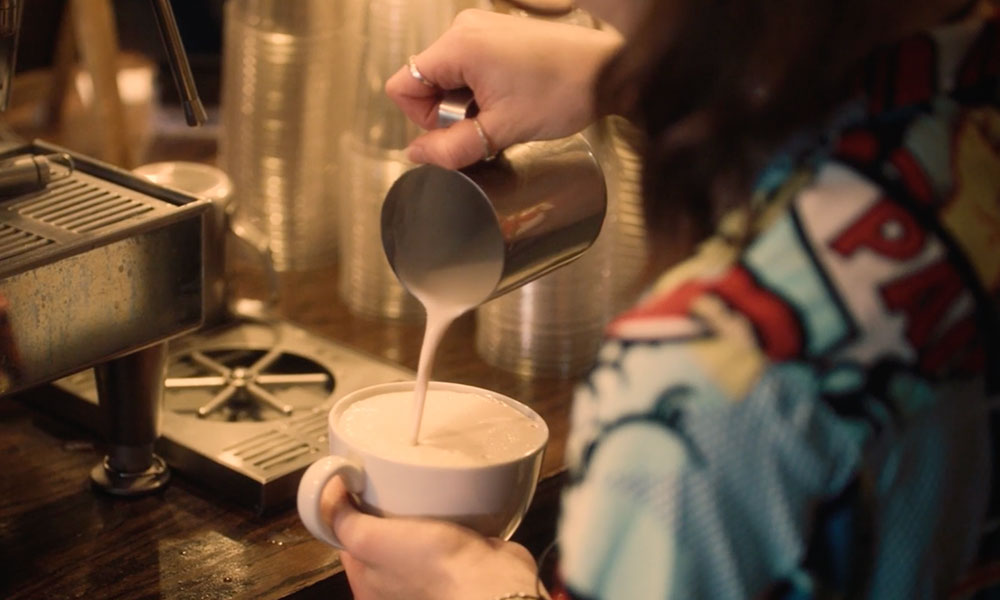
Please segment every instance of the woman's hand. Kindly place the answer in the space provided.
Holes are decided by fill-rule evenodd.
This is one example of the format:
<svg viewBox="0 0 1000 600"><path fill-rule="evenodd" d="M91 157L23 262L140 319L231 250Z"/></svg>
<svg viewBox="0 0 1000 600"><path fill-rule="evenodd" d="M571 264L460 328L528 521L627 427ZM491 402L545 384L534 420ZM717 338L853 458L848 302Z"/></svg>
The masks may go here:
<svg viewBox="0 0 1000 600"><path fill-rule="evenodd" d="M478 120L493 149L499 150L517 142L565 137L583 129L596 118L593 102L594 81L602 66L623 41L615 33L479 10L466 10L459 14L451 27L432 45L415 57L414 61L422 76L437 86L431 87L415 79L406 65L386 82L386 92L416 124L430 131L411 142L408 156L415 162L429 162L448 168L461 168L484 158L484 147L473 123L466 119L446 129L435 130L441 89L472 88L480 110Z"/></svg>
<svg viewBox="0 0 1000 600"><path fill-rule="evenodd" d="M385 519L361 513L352 504L339 478L335 478L325 487L321 500L321 512L345 547L340 555L354 595L358 600L491 600L514 592L535 593L537 574L535 563L529 552L521 545L492 538L485 538L466 528L438 521L411 519Z"/></svg>

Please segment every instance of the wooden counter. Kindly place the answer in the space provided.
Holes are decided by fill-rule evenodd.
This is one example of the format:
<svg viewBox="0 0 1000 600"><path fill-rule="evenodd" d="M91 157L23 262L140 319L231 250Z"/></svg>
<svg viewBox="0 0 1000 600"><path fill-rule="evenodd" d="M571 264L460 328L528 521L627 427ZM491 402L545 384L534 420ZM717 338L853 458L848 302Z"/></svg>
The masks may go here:
<svg viewBox="0 0 1000 600"><path fill-rule="evenodd" d="M245 508L220 499L179 475L163 492L145 498L117 499L90 490L88 474L101 455L99 440L75 424L54 418L40 407L55 390L46 386L14 398L0 399L0 598L33 600L48 598L194 599L347 598L351 597L334 550L312 539L299 522L294 508L261 518ZM526 380L490 367L477 358L473 345L473 319L467 315L447 332L433 378L487 387L532 405L546 420L552 434L543 465L543 477L531 512L515 537L537 553L552 538L562 470L569 404L573 383L566 380ZM423 323L400 324L351 316L337 296L333 270L284 277L281 314L320 335L415 370Z"/></svg>

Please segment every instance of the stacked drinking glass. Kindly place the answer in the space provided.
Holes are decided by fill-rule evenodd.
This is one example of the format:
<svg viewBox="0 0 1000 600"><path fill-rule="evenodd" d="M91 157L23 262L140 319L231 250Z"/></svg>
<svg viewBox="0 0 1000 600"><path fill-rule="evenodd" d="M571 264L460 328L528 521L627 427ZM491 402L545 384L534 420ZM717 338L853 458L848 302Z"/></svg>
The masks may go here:
<svg viewBox="0 0 1000 600"><path fill-rule="evenodd" d="M348 76L357 56L347 34L357 21L359 0L331 2L324 0L229 0L225 5L220 166L233 179L235 203L241 219L258 227L269 239L275 266L280 271L307 270L332 264L336 257L335 208L337 204L335 156L337 138L347 125L354 80Z"/></svg>
<svg viewBox="0 0 1000 600"><path fill-rule="evenodd" d="M643 206L641 183L642 164L638 149L641 133L624 118L612 116L605 120L605 151L602 162L607 180L609 197L614 208L608 215L609 225L614 231L612 266L612 300L613 312L617 314L633 305L642 289L641 277L648 258L647 235Z"/></svg>
<svg viewBox="0 0 1000 600"><path fill-rule="evenodd" d="M361 50L356 86L357 98L350 115L351 127L341 136L339 161L342 171L340 186L343 196L339 219L340 265L339 292L354 313L375 317L402 319L421 318L423 308L398 282L385 257L381 241L381 206L386 194L394 181L413 165L405 159L405 149L419 131L384 93L384 82L406 63L410 55L417 54L441 34L454 17L455 7L451 0L368 0L357 45Z"/></svg>

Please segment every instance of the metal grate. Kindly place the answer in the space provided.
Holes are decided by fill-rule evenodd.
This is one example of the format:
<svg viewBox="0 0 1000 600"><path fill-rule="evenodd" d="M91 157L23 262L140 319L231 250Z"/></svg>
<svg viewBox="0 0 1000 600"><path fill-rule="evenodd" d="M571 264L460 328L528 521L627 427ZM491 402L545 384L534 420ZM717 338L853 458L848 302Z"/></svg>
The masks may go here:
<svg viewBox="0 0 1000 600"><path fill-rule="evenodd" d="M23 217L29 218L76 233L89 233L146 213L153 210L153 206L126 197L88 181L77 179L70 179L50 184L44 191L29 195L7 206L9 210L15 211Z"/></svg>
<svg viewBox="0 0 1000 600"><path fill-rule="evenodd" d="M319 450L310 443L277 430L273 430L247 439L224 450L220 457L224 461L239 467L252 467L266 473L294 462L304 456L315 453ZM322 414L319 418L323 420Z"/></svg>
<svg viewBox="0 0 1000 600"><path fill-rule="evenodd" d="M0 260L12 258L26 253L41 247L54 243L53 240L25 231L8 224L0 223Z"/></svg>

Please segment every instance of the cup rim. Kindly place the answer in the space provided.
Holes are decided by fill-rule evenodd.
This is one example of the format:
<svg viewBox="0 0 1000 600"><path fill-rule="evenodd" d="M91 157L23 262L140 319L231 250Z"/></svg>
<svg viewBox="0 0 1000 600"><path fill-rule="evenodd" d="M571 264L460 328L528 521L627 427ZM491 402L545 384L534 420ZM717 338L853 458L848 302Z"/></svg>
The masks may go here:
<svg viewBox="0 0 1000 600"><path fill-rule="evenodd" d="M502 401L539 425L543 434L540 442L529 450L508 460L473 466L467 465L432 465L416 463L408 463L376 454L366 449L361 448L353 441L342 434L337 426L337 419L347 406L362 399L384 393L412 390L416 384L416 380L406 380L369 385L352 391L335 401L327 416L327 426L330 434L336 432L339 440L353 450L371 458L390 463L405 464L409 467L431 470L460 471L481 468L500 468L521 462L530 457L543 452L547 446L550 438L550 431L546 422L535 410L523 403L503 394L484 388L467 384L439 381L429 381L428 390L450 390L490 397Z"/></svg>
<svg viewBox="0 0 1000 600"><path fill-rule="evenodd" d="M160 185L175 188L186 193L215 200L227 202L231 199L233 192L233 183L226 173L217 167L212 165L190 161L179 160L177 161L159 161L142 164L132 170L132 173ZM200 181L197 190L192 186L182 184L183 175L192 173L212 181L211 185L205 185L207 181Z"/></svg>

